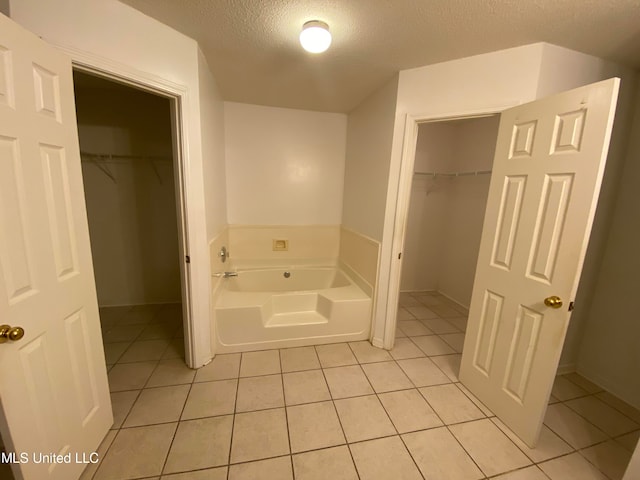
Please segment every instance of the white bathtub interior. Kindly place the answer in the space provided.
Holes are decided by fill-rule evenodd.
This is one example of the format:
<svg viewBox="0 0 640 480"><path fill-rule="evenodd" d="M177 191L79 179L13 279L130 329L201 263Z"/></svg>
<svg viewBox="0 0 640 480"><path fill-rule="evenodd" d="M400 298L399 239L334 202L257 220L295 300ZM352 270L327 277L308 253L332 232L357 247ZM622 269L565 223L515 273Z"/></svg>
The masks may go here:
<svg viewBox="0 0 640 480"><path fill-rule="evenodd" d="M348 341L363 340L369 337L371 313L371 298L344 272L334 267L272 267L253 269L238 269L238 276L224 279L215 307L216 352L223 353L300 346Z"/></svg>

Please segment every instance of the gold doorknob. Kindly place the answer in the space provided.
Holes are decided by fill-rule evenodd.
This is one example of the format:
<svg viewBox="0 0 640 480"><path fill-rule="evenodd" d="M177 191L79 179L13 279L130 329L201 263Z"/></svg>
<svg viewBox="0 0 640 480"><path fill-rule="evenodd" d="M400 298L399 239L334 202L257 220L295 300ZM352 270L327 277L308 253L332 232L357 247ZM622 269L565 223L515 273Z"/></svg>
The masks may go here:
<svg viewBox="0 0 640 480"><path fill-rule="evenodd" d="M0 325L0 343L5 343L9 340L13 341L17 341L23 338L25 332L23 328L19 327L13 327L6 325Z"/></svg>
<svg viewBox="0 0 640 480"><path fill-rule="evenodd" d="M563 303L562 299L560 297L556 296L549 296L551 297L547 297L544 301L544 304L549 307L557 309L562 307Z"/></svg>

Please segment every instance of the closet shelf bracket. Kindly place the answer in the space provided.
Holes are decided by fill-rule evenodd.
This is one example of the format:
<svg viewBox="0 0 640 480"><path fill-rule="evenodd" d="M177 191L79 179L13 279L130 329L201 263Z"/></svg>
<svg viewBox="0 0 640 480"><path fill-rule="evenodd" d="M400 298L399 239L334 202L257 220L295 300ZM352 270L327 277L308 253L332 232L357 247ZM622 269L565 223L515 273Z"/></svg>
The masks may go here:
<svg viewBox="0 0 640 480"><path fill-rule="evenodd" d="M162 185L163 183L162 178L158 169L158 167L155 161L156 160L150 159L150 164L157 178L159 183Z"/></svg>
<svg viewBox="0 0 640 480"><path fill-rule="evenodd" d="M117 184L117 181L115 177L106 163L100 161L99 159L94 158L90 160L92 164L93 164L100 170L108 177L111 179L114 184Z"/></svg>

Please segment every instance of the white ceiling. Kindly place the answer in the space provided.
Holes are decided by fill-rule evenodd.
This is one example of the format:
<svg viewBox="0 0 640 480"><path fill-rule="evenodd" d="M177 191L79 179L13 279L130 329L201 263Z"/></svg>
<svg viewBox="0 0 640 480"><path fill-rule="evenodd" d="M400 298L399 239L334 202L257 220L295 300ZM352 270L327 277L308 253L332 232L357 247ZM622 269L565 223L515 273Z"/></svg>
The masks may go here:
<svg viewBox="0 0 640 480"><path fill-rule="evenodd" d="M541 41L566 47L640 68L640 0L263 0L120 0L197 40L205 55L225 100L266 105L336 112L348 112L400 70ZM334 43L326 53L315 55L304 52L299 45L298 35L303 23L314 18L329 23Z"/></svg>

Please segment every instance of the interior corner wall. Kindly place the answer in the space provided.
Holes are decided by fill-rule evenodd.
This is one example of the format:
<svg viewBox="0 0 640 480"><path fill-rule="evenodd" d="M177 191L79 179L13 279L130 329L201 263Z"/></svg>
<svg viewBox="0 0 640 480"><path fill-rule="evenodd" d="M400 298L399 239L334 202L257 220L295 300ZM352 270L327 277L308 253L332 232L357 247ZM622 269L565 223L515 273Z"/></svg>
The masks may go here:
<svg viewBox="0 0 640 480"><path fill-rule="evenodd" d="M414 175L403 256L401 290L436 290L468 308L470 302L489 186L490 175L474 175L455 177L435 177ZM497 135L499 119L498 115L462 121L433 122L420 125L414 170L441 173L470 172L491 170Z"/></svg>
<svg viewBox="0 0 640 480"><path fill-rule="evenodd" d="M316 225L333 225L337 227L341 222L347 119L345 114L272 107L229 102L224 103L228 215L230 225L279 225L283 226Z"/></svg>
<svg viewBox="0 0 640 480"><path fill-rule="evenodd" d="M347 138L342 219L343 227L378 241L382 240L385 207L387 199L387 189L398 85L398 75L365 100L348 115L347 128Z"/></svg>
<svg viewBox="0 0 640 480"><path fill-rule="evenodd" d="M579 345L577 371L635 407L640 409L640 383L637 378L640 365L640 351L637 346L640 335L640 323L638 317L637 296L640 291L640 255L637 250L640 243L640 215L638 215L640 174L640 82L637 81L634 119L620 182L616 186L617 196L606 238L603 257L598 273L590 307L584 316L584 331Z"/></svg>
<svg viewBox="0 0 640 480"><path fill-rule="evenodd" d="M448 199L448 179L415 174L413 178L406 227L400 291L437 291L440 272L440 258L443 247L447 208ZM420 125L416 148L414 172L425 172L448 173L451 169L455 129L451 122L434 122Z"/></svg>
<svg viewBox="0 0 640 480"><path fill-rule="evenodd" d="M65 48L72 55L86 60L87 56L109 69L120 72L133 72L140 78L159 79L186 92L181 105L184 131L182 140L189 158L184 159L185 168L185 187L188 192L187 218L189 251L191 259L190 274L191 313L194 331L186 330L186 338L192 337L194 356L187 355L187 361L191 367L198 367L211 360L210 325L210 267L204 194L198 65L198 45L194 40L116 0L10 0L11 18L49 43Z"/></svg>
<svg viewBox="0 0 640 480"><path fill-rule="evenodd" d="M450 178L445 228L442 233L444 237L443 246L439 260L439 268L438 291L462 305L466 307L470 305L489 189L491 175L471 175ZM499 123L499 115L460 122L455 128L456 141L453 146L452 169L455 172L487 171L492 169Z"/></svg>
<svg viewBox="0 0 640 480"><path fill-rule="evenodd" d="M207 239L210 244L223 231L227 224L227 201L225 151L224 122L224 104L215 79L212 75L203 52L198 48L198 69L200 100L200 117L202 132L203 177L205 201Z"/></svg>
<svg viewBox="0 0 640 480"><path fill-rule="evenodd" d="M76 87L75 92L80 148L83 152L132 156L107 165L113 179L88 161L90 157L83 156L83 179L98 302L100 306L110 306L167 303L179 303L181 299L177 219L172 146L171 117L169 100L141 92L132 88L88 88ZM143 157L161 157L151 162Z"/></svg>
<svg viewBox="0 0 640 480"><path fill-rule="evenodd" d="M0 0L0 13L4 14L5 16L10 17L10 1L8 0Z"/></svg>

